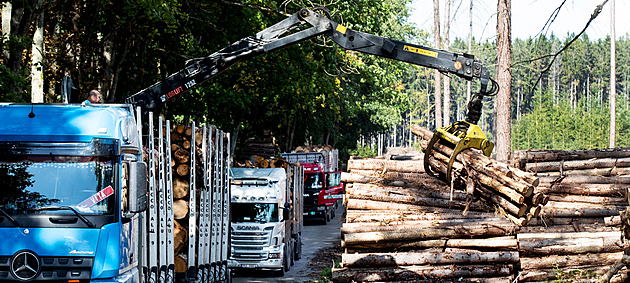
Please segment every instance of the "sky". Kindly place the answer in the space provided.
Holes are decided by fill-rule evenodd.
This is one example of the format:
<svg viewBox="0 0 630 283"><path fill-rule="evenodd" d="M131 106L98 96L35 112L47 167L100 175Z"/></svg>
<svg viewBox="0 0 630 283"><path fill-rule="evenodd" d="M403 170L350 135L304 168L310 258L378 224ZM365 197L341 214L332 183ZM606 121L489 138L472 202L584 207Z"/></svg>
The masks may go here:
<svg viewBox="0 0 630 283"><path fill-rule="evenodd" d="M562 4L563 0L511 0L512 20L512 37L523 39L534 37L539 34L556 8ZM569 33L577 34L583 29L593 13L597 5L601 4L604 0L566 0L554 21L546 32L548 36L553 32L556 37L563 39L567 38ZM494 40L496 31L496 20L497 0L473 0L473 35L477 41ZM469 33L470 15L470 0L451 0L451 23L450 34L451 42L455 37L467 38ZM433 31L433 0L413 0L410 6L412 10L410 20L425 31ZM587 29L586 33L591 40L603 39L611 33L610 21L611 17L611 0L604 5L602 11ZM626 35L630 36L630 19L627 15L630 10L630 0L615 0L615 33L617 39ZM440 0L440 11L441 22L443 26L445 0Z"/></svg>

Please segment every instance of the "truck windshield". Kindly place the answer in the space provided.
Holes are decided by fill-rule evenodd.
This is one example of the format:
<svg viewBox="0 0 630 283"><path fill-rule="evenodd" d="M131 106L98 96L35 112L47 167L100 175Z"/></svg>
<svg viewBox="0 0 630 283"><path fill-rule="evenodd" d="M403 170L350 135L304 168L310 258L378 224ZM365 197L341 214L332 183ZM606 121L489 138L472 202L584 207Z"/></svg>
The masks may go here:
<svg viewBox="0 0 630 283"><path fill-rule="evenodd" d="M231 203L232 221L235 222L253 222L260 223L277 222L279 221L278 204L272 203Z"/></svg>
<svg viewBox="0 0 630 283"><path fill-rule="evenodd" d="M323 183L324 179L322 173L306 173L305 176L305 180L304 185L305 189L309 190L319 190L323 188Z"/></svg>
<svg viewBox="0 0 630 283"><path fill-rule="evenodd" d="M0 196L0 208L11 214L26 214L30 213L47 214L67 214L74 215L73 209L84 215L94 215L113 214L115 206L113 163L111 158L99 157L56 156L50 155L39 156L34 155L0 155L0 188L2 192ZM51 207L68 207L72 209L46 209Z"/></svg>

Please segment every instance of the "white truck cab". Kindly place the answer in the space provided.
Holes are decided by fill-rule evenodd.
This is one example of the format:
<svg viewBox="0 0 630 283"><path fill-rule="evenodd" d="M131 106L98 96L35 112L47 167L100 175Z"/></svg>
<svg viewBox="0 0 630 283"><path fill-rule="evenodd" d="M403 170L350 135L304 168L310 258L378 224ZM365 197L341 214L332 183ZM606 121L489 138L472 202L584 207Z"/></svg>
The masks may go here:
<svg viewBox="0 0 630 283"><path fill-rule="evenodd" d="M228 262L228 266L234 269L250 269L275 270L282 274L289 269L294 259L293 255L296 241L292 227L295 206L292 200L293 194L292 190L293 184L286 168L265 168L261 169L245 168L231 168L230 188L231 192L231 236L230 240L231 252Z"/></svg>

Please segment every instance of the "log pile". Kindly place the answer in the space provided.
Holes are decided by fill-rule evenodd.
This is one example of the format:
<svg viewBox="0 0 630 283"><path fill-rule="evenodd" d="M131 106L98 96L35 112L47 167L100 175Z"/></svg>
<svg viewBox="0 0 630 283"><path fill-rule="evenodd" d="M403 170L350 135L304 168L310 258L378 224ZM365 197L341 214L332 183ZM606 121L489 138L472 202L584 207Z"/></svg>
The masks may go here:
<svg viewBox="0 0 630 283"><path fill-rule="evenodd" d="M471 195L480 197L493 206L503 215L520 226L524 226L539 214L546 198L545 194L535 189L539 182L538 178L532 174L496 161L486 156L478 149L467 149L457 155L452 167L452 187L457 187ZM434 145L429 159L431 170L442 175L446 175L448 162L455 146L443 144L442 140ZM425 152L434 133L429 130L415 124L412 128L413 133L420 138L420 144Z"/></svg>
<svg viewBox="0 0 630 283"><path fill-rule="evenodd" d="M523 229L519 235L522 274L521 281L539 281L556 279L559 275L576 270L588 271L591 276L601 276L614 264L622 259L624 246L621 240L620 221L620 211L626 210L628 203L625 196L630 186L630 176L626 176L630 165L630 149L607 149L605 150L578 150L570 151L548 150L536 150L516 151L513 156L513 164L526 171L534 174L540 178L539 190L548 196L548 201L541 211L540 216ZM627 269L623 269L613 280L620 280L628 276Z"/></svg>
<svg viewBox="0 0 630 283"><path fill-rule="evenodd" d="M464 192L457 190L451 195L449 185L425 173L421 156L401 158L395 160L374 158L366 159L352 159L348 161L348 172L342 173L342 181L346 183L344 202L346 209L346 221L341 227L342 245L346 250L342 257L341 268L333 270L333 282L395 281L404 282L425 280L429 282L450 282L457 280L463 282L511 282L519 258L515 235L519 227L503 217L493 213L493 208L479 200L473 200ZM468 211L466 215L461 214L464 210Z"/></svg>
<svg viewBox="0 0 630 283"><path fill-rule="evenodd" d="M186 270L187 266L186 255L187 250L183 248L188 245L189 218L188 220L189 205L191 150L197 150L197 152L201 152L200 144L196 141L203 141L201 130L195 132L195 145L191 144L192 129L189 125L179 124L174 124L170 130L170 135L172 159L170 163L172 170L173 203L174 229L174 242L175 266L176 271ZM196 176L202 176L200 168L196 166Z"/></svg>

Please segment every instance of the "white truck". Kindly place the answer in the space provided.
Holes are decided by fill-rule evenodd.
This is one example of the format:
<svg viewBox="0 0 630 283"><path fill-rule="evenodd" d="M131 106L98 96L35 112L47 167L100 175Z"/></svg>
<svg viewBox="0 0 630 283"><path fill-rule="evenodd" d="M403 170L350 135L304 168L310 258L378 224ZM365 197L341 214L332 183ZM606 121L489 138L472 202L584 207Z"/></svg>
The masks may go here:
<svg viewBox="0 0 630 283"><path fill-rule="evenodd" d="M230 244L231 250L227 265L234 270L243 269L274 270L279 275L284 275L295 261L301 259L301 235L303 224L303 186L304 174L302 166L290 165L285 168L230 168L231 212L231 227Z"/></svg>

